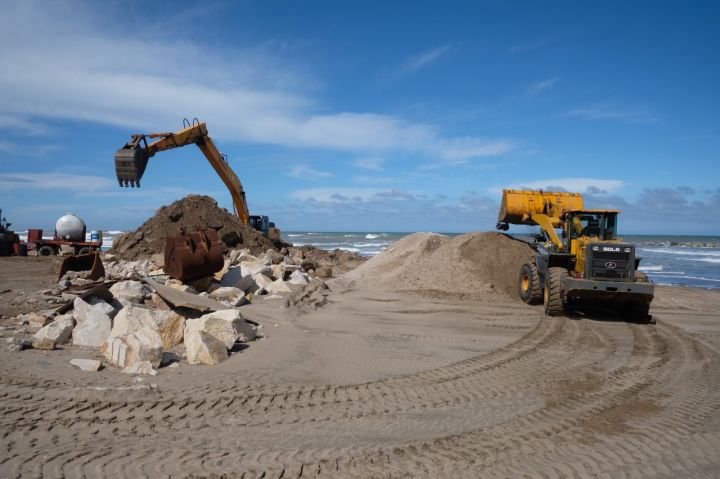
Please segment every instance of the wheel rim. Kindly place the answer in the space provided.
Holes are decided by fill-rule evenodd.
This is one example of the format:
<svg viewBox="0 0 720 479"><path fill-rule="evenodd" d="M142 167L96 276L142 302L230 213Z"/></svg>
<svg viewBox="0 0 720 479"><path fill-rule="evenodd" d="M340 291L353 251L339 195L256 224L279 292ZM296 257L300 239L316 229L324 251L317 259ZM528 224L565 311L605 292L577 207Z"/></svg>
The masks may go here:
<svg viewBox="0 0 720 479"><path fill-rule="evenodd" d="M530 280L528 275L524 273L521 279L521 289L523 293L527 292L530 288Z"/></svg>

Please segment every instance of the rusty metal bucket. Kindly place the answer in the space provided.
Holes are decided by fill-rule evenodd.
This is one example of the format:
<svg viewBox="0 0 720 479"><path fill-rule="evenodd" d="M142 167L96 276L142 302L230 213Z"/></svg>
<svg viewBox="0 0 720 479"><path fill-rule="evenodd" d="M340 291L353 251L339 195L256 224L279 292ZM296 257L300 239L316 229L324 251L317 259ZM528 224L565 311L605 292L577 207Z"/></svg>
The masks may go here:
<svg viewBox="0 0 720 479"><path fill-rule="evenodd" d="M170 277L182 281L186 281L211 275L223 268L224 262L221 244L214 229L205 229L167 238L165 247L164 270Z"/></svg>
<svg viewBox="0 0 720 479"><path fill-rule="evenodd" d="M85 276L89 279L96 280L105 275L104 267L98 251L92 253L77 255L70 255L64 258L59 270L58 277L58 281L69 271L91 271Z"/></svg>

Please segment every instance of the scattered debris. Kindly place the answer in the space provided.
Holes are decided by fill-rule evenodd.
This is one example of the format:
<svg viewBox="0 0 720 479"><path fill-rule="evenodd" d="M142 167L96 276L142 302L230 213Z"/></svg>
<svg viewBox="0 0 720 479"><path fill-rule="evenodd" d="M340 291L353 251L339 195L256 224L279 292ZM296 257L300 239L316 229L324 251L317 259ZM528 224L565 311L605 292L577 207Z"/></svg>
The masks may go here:
<svg viewBox="0 0 720 479"><path fill-rule="evenodd" d="M69 363L84 371L93 372L97 371L101 369L102 365L101 361L97 360L89 359L72 359Z"/></svg>

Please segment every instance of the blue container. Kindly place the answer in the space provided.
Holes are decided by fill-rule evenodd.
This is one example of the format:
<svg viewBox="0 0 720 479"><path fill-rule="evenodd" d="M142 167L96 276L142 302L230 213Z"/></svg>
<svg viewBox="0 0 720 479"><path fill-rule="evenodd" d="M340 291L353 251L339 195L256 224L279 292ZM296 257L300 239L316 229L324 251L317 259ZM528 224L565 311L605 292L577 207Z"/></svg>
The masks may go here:
<svg viewBox="0 0 720 479"><path fill-rule="evenodd" d="M90 233L90 241L93 242L102 242L102 231L92 230Z"/></svg>

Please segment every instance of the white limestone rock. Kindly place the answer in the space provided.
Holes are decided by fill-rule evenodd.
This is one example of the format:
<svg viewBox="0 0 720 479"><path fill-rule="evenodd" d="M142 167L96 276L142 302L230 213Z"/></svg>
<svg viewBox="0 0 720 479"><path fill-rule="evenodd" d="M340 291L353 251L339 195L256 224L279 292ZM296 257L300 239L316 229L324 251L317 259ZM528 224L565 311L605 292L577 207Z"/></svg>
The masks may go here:
<svg viewBox="0 0 720 479"><path fill-rule="evenodd" d="M74 325L74 321L71 315L63 315L57 317L54 321L43 327L34 334L32 344L33 348L40 349L54 349L56 346L64 344L70 339Z"/></svg>
<svg viewBox="0 0 720 479"><path fill-rule="evenodd" d="M77 346L92 347L100 347L110 335L112 327L112 319L104 312L102 307L99 305L90 307L85 314L84 320L78 324L73 331L73 344Z"/></svg>
<svg viewBox="0 0 720 479"><path fill-rule="evenodd" d="M304 285L309 284L310 280L307 274L301 271L297 270L290 274L288 282L293 285Z"/></svg>
<svg viewBox="0 0 720 479"><path fill-rule="evenodd" d="M137 331L119 336L109 338L104 345L103 349L103 353L110 363L122 368L125 368L141 361L149 361L154 368L159 367L163 353L163 344L162 339L156 331L149 327L144 327Z"/></svg>
<svg viewBox="0 0 720 479"><path fill-rule="evenodd" d="M101 368L102 364L99 360L87 359L72 359L69 363L75 366L81 370L89 372L93 372L97 371Z"/></svg>
<svg viewBox="0 0 720 479"><path fill-rule="evenodd" d="M226 286L215 289L208 295L212 298L218 300L230 300L235 301L240 296L244 295L244 291L236 287L231 287Z"/></svg>
<svg viewBox="0 0 720 479"><path fill-rule="evenodd" d="M237 340L242 331L242 324L246 322L241 313L233 309L212 312L195 319L190 319L186 321L185 330L185 337L196 331L204 331L220 340L225 346L226 349L230 349Z"/></svg>
<svg viewBox="0 0 720 479"><path fill-rule="evenodd" d="M152 291L148 286L140 282L132 280L117 282L110 288L110 292L118 299L125 299L134 303L141 303L147 295L149 295Z"/></svg>
<svg viewBox="0 0 720 479"><path fill-rule="evenodd" d="M228 358L228 353L224 343L214 336L202 330L190 330L185 337L185 343L187 360L189 364L202 364L211 365L216 364Z"/></svg>
<svg viewBox="0 0 720 479"><path fill-rule="evenodd" d="M171 310L163 310L153 309L133 304L128 304L116 315L109 338L111 338L134 332L146 327L152 329L158 333L162 339L164 347L169 349L181 343L182 342L185 318Z"/></svg>

